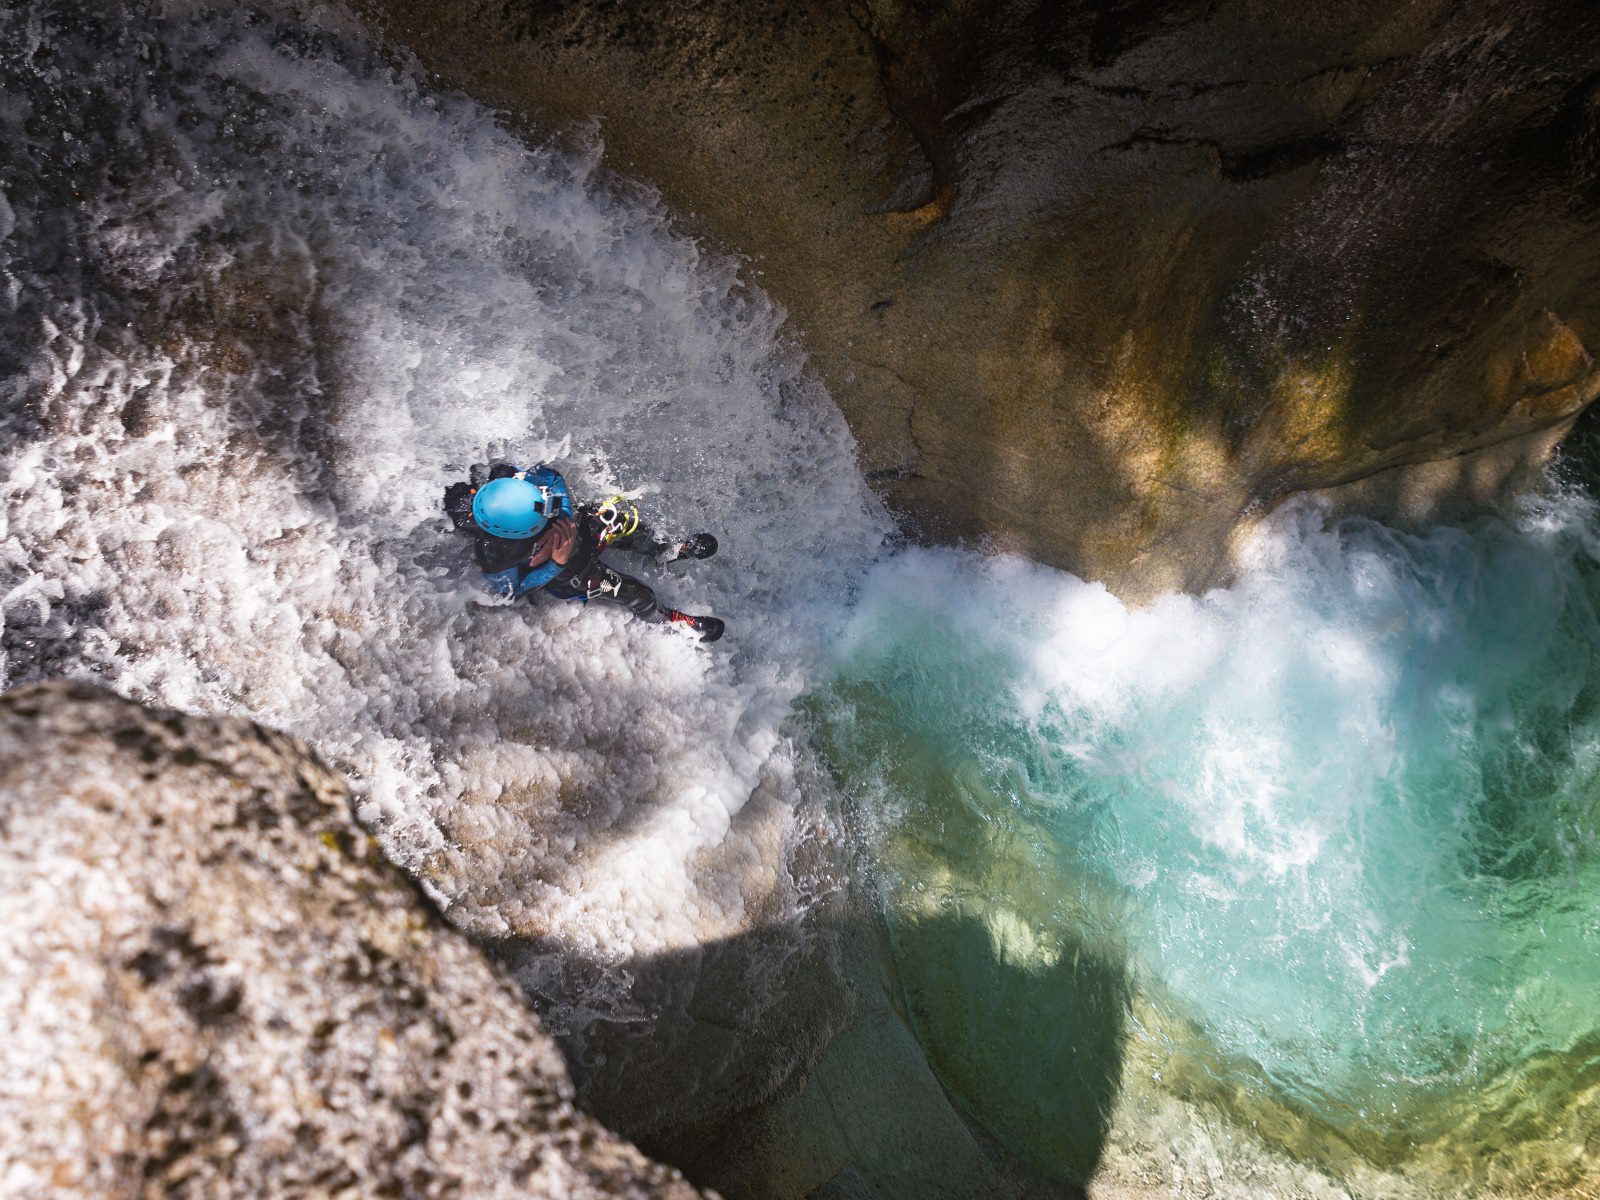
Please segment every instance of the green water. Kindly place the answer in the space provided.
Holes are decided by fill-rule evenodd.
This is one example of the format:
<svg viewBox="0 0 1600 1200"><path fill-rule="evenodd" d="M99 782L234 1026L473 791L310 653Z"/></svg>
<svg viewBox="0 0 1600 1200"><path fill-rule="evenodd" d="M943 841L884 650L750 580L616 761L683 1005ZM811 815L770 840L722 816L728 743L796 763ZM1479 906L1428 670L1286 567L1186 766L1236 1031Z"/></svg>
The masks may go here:
<svg viewBox="0 0 1600 1200"><path fill-rule="evenodd" d="M1600 1176L1583 1158L1600 1102L1600 687L1600 577L1590 502L1569 496L1522 520L1411 537L1362 521L1326 528L1314 512L1287 515L1264 541L1254 567L1233 589L1129 612L1099 588L1027 563L918 551L882 565L867 589L831 683L811 701L824 751L876 838L892 939L911 1017L942 1081L980 1124L1032 1163L1067 1179L1088 1179L1131 1093L1161 1094L1362 1191L1362 1179L1398 1177L1431 1191L1580 1187Z"/></svg>

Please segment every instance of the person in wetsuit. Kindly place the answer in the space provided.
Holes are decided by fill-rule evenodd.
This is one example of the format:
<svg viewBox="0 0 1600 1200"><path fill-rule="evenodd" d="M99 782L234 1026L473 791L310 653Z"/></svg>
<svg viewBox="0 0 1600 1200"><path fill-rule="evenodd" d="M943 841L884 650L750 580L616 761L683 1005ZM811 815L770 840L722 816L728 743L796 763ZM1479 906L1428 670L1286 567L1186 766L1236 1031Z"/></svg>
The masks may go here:
<svg viewBox="0 0 1600 1200"><path fill-rule="evenodd" d="M541 590L561 599L594 600L620 605L645 620L670 622L696 631L705 643L719 639L725 624L716 617L691 615L660 604L651 588L636 578L618 571L600 559L601 552L613 549L630 551L663 563L682 558L704 559L717 552L717 539L705 532L679 544L664 543L639 522L635 510L619 501L575 507L563 476L543 463L527 471L503 462L487 467L473 466L470 479L446 489L444 505L457 532L472 536L476 560L491 590L505 596L531 595Z"/></svg>

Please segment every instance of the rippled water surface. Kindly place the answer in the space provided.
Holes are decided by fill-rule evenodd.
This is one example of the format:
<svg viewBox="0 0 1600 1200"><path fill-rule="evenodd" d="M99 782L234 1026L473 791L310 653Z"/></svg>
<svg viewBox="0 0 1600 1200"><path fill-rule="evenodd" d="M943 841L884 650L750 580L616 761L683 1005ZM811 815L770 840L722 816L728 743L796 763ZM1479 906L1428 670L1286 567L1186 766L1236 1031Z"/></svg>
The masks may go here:
<svg viewBox="0 0 1600 1200"><path fill-rule="evenodd" d="M1284 514L1258 543L1256 560L1233 588L1129 612L1098 587L1015 560L974 561L946 551L910 552L876 570L839 657L838 678L817 706L838 769L872 801L887 850L886 883L926 1034L958 1065L949 1076L979 1115L1018 1134L1040 1158L1082 1162L1087 1151L1027 1104L1032 1085L1006 1098L1001 1069L983 1084L959 1043L988 1041L985 1024L946 1016L981 999L983 971L950 968L966 954L1019 964L1061 1002L1019 985L1016 1005L992 1017L1044 1023L1010 1049L1019 1070L1034 1071L1039 1054L1113 1073L1130 1057L1149 1069L1129 1084L1206 1100L1277 1132L1283 1150L1341 1170L1354 1160L1488 1181L1580 1179L1600 1047L1600 630L1593 504L1565 495L1520 518L1411 537L1358 519L1327 524L1314 508ZM1128 1017L1117 1027L1081 1023L1083 1007L1120 996ZM1080 1086L1071 1104L1112 1101Z"/></svg>

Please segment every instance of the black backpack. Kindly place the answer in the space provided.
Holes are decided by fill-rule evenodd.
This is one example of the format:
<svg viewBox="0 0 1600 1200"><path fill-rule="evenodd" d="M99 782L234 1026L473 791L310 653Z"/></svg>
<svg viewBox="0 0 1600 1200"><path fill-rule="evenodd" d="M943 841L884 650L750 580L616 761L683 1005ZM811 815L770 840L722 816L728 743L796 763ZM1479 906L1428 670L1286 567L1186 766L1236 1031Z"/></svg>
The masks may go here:
<svg viewBox="0 0 1600 1200"><path fill-rule="evenodd" d="M455 532L473 535L477 530L472 513L473 498L477 489L467 482L456 482L447 487L444 493L443 506L452 523Z"/></svg>
<svg viewBox="0 0 1600 1200"><path fill-rule="evenodd" d="M469 470L469 481L452 483L444 491L443 506L452 523L455 532L471 535L481 535L480 531L473 518L472 511L473 499L478 488L486 482L516 474L516 468L509 463L499 462L489 466L474 463Z"/></svg>

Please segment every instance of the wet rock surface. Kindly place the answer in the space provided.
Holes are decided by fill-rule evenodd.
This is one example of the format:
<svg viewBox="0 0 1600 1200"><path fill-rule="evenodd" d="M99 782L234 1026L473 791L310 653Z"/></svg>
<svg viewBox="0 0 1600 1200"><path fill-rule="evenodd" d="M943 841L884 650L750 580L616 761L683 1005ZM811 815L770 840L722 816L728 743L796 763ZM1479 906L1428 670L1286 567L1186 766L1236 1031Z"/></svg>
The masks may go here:
<svg viewBox="0 0 1600 1200"><path fill-rule="evenodd" d="M513 983L445 922L351 820L344 783L295 740L244 721L200 719L142 707L86 685L48 684L17 689L0 698L0 999L10 1026L0 1054L0 1191L15 1197L125 1196L690 1197L701 1194L576 1109L564 1064Z"/></svg>
<svg viewBox="0 0 1600 1200"><path fill-rule="evenodd" d="M1423 521L1515 491L1600 387L1592 353L1600 336L1600 75L1600 10L1574 0L1548 4L1342 1L1315 6L1139 0L1092 6L967 0L775 0L646 6L555 0L443 4L371 0L364 7L444 81L529 118L540 132L596 130L617 173L652 183L687 222L748 259L752 276L784 303L862 444L863 466L912 526L930 538L995 541L1138 596L1225 578L1237 535L1286 497L1320 490L1373 515Z"/></svg>

